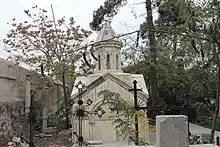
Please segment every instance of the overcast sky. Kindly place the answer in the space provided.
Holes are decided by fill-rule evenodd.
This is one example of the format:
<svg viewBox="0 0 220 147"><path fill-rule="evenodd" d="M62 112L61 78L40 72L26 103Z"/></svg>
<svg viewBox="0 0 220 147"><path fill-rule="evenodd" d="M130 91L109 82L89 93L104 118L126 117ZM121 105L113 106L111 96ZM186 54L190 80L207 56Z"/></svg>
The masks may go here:
<svg viewBox="0 0 220 147"><path fill-rule="evenodd" d="M32 6L37 5L40 7L50 11L51 10L50 6L52 3L55 13L55 17L58 18L64 16L69 17L73 16L77 24L81 26L82 28L89 29L89 23L91 22L92 18L93 11L97 9L101 5L103 4L105 0L1 0L0 10L0 19L1 17L0 26L0 37L1 41L5 36L10 28L7 22L11 22L11 18L15 18L20 21L24 21L26 18L24 10L31 9ZM132 4L140 2L144 0L129 0L129 5L120 9L119 14L115 16L113 20L112 25L116 32L117 33L124 33L132 31L138 29L139 24L143 21L143 17L136 19L131 11L135 11L138 16L145 13L144 5L134 5ZM4 43L0 42L0 57L7 58L7 53L3 49L3 44Z"/></svg>

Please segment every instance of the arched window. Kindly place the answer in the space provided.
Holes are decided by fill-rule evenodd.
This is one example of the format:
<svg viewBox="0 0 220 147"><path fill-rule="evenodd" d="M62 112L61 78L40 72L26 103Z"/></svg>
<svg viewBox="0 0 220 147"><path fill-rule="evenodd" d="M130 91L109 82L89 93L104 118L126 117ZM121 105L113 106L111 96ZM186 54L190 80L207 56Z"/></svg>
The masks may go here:
<svg viewBox="0 0 220 147"><path fill-rule="evenodd" d="M102 56L98 55L98 67L100 71L101 69L101 57Z"/></svg>
<svg viewBox="0 0 220 147"><path fill-rule="evenodd" d="M116 57L116 69L119 69L119 58L117 54Z"/></svg>
<svg viewBox="0 0 220 147"><path fill-rule="evenodd" d="M110 56L111 55L107 54L106 65L107 65L107 69L110 69Z"/></svg>

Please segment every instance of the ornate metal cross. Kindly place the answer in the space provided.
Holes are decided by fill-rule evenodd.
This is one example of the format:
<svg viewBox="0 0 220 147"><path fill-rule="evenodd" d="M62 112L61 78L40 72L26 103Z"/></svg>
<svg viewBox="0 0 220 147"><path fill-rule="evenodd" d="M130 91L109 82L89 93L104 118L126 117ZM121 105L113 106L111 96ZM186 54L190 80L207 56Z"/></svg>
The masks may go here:
<svg viewBox="0 0 220 147"><path fill-rule="evenodd" d="M81 82L83 81L79 81L76 85L75 87L77 88L79 93L78 96L78 100L77 104L75 104L76 111L75 109L73 115L74 117L75 115L77 120L78 118L79 130L78 135L75 131L74 134L78 139L79 147L82 147L82 144L85 143L84 139L82 135L82 122L85 117L89 114L94 114L98 116L100 118L106 113L101 107L97 107L95 111L87 111L86 109L93 104L93 101L91 99L87 99L85 103L84 102L82 97L82 93L83 91L86 87L86 85Z"/></svg>
<svg viewBox="0 0 220 147"><path fill-rule="evenodd" d="M135 79L133 82L133 89L128 90L131 91L135 92L134 93L134 109L138 111L141 110L168 110L173 109L182 110L183 108L183 106L174 106L166 107L154 106L150 106L142 107L138 105L138 95L137 97L138 91L142 91L142 89L138 89L137 86L137 82ZM139 128L138 121L139 123L138 118L138 114L136 114L135 117L135 145L140 145L139 140ZM188 130L190 136L189 127L189 120L188 122ZM189 115L189 108L187 111L187 115Z"/></svg>

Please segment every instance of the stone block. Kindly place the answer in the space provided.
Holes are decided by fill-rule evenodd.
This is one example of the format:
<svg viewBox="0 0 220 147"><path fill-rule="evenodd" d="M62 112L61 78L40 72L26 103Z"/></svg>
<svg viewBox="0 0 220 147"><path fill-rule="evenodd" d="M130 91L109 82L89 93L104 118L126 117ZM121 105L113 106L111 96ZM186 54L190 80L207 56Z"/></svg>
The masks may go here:
<svg viewBox="0 0 220 147"><path fill-rule="evenodd" d="M102 145L88 145L88 147L105 147Z"/></svg>
<svg viewBox="0 0 220 147"><path fill-rule="evenodd" d="M87 142L89 143L87 144L92 145L100 145L104 143L100 140L91 140Z"/></svg>
<svg viewBox="0 0 220 147"><path fill-rule="evenodd" d="M201 137L202 143L206 144L209 143L210 143L211 138L211 134L209 133L201 133Z"/></svg>
<svg viewBox="0 0 220 147"><path fill-rule="evenodd" d="M189 147L219 147L219 146L212 144L200 144L196 145L189 145ZM132 145L134 146L131 145L127 147L158 147L156 145L144 146L138 146ZM110 146L113 147L118 147L116 146Z"/></svg>
<svg viewBox="0 0 220 147"><path fill-rule="evenodd" d="M103 144L104 143L100 140L91 140L89 141L88 142L88 147L104 147Z"/></svg>
<svg viewBox="0 0 220 147"><path fill-rule="evenodd" d="M212 144L200 144L196 145L189 145L189 147L219 147L219 146ZM144 146L139 146L131 145L127 147L158 147L156 145ZM113 147L117 147L115 146L110 146Z"/></svg>
<svg viewBox="0 0 220 147"><path fill-rule="evenodd" d="M211 144L200 144L196 145L191 145L188 147L219 147L217 145Z"/></svg>
<svg viewBox="0 0 220 147"><path fill-rule="evenodd" d="M156 146L159 147L189 147L188 138L188 129L187 120L187 116L181 115L162 115L156 117Z"/></svg>

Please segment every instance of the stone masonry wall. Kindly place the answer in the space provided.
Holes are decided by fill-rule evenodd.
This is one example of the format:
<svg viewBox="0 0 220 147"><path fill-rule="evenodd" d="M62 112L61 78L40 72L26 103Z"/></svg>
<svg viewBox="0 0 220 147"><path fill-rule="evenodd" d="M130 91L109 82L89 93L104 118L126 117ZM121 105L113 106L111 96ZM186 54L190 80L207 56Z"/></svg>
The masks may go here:
<svg viewBox="0 0 220 147"><path fill-rule="evenodd" d="M0 102L0 146L3 146L15 136L18 137L20 137L22 133L22 126L19 120L19 117L22 113L23 102L19 101L13 101L9 102Z"/></svg>

